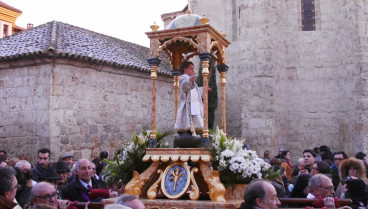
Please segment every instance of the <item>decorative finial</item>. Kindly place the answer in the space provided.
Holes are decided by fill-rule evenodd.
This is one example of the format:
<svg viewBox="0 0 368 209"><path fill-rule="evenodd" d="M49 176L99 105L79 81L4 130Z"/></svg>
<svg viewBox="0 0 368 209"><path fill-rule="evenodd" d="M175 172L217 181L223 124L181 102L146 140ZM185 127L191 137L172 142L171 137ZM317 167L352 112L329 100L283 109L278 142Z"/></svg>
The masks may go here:
<svg viewBox="0 0 368 209"><path fill-rule="evenodd" d="M158 24L157 26L155 21L154 24L149 27L153 30L151 31L157 31L159 27Z"/></svg>
<svg viewBox="0 0 368 209"><path fill-rule="evenodd" d="M210 19L206 17L205 16L204 14L201 19L200 17L200 20L199 20L203 25L208 24L208 23Z"/></svg>
<svg viewBox="0 0 368 209"><path fill-rule="evenodd" d="M221 30L220 33L225 39L227 35L227 34Z"/></svg>
<svg viewBox="0 0 368 209"><path fill-rule="evenodd" d="M188 0L188 7L187 14L192 14L191 9L191 3L190 5L191 0Z"/></svg>

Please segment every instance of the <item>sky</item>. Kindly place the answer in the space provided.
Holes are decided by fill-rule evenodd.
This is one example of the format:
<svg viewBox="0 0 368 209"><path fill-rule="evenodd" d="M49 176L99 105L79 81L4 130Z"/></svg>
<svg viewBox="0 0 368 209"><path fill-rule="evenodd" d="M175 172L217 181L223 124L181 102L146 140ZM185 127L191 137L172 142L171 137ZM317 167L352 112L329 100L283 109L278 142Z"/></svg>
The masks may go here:
<svg viewBox="0 0 368 209"><path fill-rule="evenodd" d="M26 28L28 23L33 23L34 27L54 20L83 28L127 41L149 47L149 40L145 33L151 31L150 27L154 22L161 27L158 30L163 29L163 23L161 19L161 14L180 11L187 5L188 0L0 0L3 2L22 11L21 16L16 20L16 25L21 27Z"/></svg>

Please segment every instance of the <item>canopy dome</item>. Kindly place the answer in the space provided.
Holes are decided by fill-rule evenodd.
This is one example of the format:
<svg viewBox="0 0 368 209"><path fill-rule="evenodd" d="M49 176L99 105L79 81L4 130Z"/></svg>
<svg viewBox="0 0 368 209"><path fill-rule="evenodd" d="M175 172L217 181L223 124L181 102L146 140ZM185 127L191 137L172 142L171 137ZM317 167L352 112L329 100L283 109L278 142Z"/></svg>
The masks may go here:
<svg viewBox="0 0 368 209"><path fill-rule="evenodd" d="M167 29L171 29L187 27L202 25L200 21L201 18L202 17L194 14L185 14L177 17L169 24Z"/></svg>

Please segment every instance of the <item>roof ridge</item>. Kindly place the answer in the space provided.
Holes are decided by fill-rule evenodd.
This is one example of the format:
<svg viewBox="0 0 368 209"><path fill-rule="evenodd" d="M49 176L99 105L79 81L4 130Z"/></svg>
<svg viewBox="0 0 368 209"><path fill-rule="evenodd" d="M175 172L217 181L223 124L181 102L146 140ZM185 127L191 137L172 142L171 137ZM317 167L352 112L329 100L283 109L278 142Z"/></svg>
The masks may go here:
<svg viewBox="0 0 368 209"><path fill-rule="evenodd" d="M76 28L87 31L95 34L98 35L109 38L114 39L114 41L123 42L131 44L148 49L150 48L139 44L128 41L115 37L105 34L88 29L78 26L67 23L62 22L58 21L55 21L59 24L61 24L68 25L68 26ZM37 25L36 27L38 27Z"/></svg>
<svg viewBox="0 0 368 209"><path fill-rule="evenodd" d="M161 14L161 18L165 16L171 15L179 13L183 13L184 12L185 13L188 9L188 4L181 10L172 12L166 13Z"/></svg>
<svg viewBox="0 0 368 209"><path fill-rule="evenodd" d="M57 21L52 21L51 37L49 46L47 48L48 51L52 51L54 52L56 51L57 43L57 35L58 29L57 24L58 26L57 22L58 23Z"/></svg>
<svg viewBox="0 0 368 209"><path fill-rule="evenodd" d="M0 6L1 6L10 10L14 11L15 12L22 13L22 11L16 8L5 3L1 1L0 2Z"/></svg>

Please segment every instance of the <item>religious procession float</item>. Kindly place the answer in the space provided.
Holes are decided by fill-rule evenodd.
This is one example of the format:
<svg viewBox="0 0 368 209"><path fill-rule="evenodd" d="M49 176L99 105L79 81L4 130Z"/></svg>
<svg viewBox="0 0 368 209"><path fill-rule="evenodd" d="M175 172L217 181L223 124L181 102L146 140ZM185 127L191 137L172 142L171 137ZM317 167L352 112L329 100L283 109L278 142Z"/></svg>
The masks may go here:
<svg viewBox="0 0 368 209"><path fill-rule="evenodd" d="M167 29L159 31L157 25L151 25L152 31L146 33L150 41L150 51L148 61L151 73L152 91L151 130L137 134L133 133L132 140L125 143L120 151L116 154L115 161L109 161L106 170L106 182L125 184L125 193L139 196L148 208L238 208L242 200L243 192L247 183L254 179L261 178L272 178L274 174L271 170L270 165L257 156L256 152L246 149L244 140L229 137L226 132L226 109L225 98L226 76L228 69L226 62L226 49L230 43L226 38L226 35L219 32L207 23L210 19L189 13L178 17L171 22ZM168 55L172 68L173 84L175 95L175 113L173 113L175 120L174 131L160 132L156 126L156 90L157 70L161 61L159 57L162 52ZM216 77L216 70L220 73L221 111L221 128L217 127L212 132L209 128L209 94L216 86L216 82L209 88L209 84L212 74ZM200 61L200 68L199 77L195 76L194 65L190 60L195 60L196 56ZM164 138L174 133L173 148L169 148Z"/></svg>

